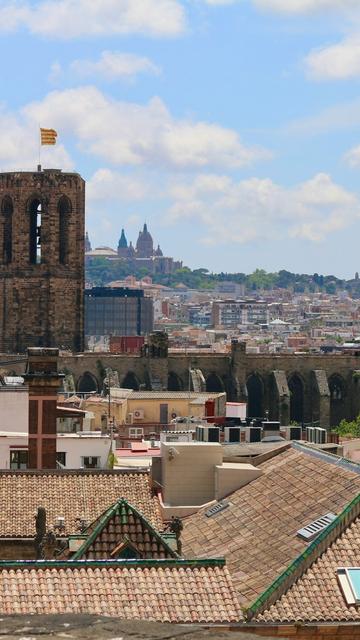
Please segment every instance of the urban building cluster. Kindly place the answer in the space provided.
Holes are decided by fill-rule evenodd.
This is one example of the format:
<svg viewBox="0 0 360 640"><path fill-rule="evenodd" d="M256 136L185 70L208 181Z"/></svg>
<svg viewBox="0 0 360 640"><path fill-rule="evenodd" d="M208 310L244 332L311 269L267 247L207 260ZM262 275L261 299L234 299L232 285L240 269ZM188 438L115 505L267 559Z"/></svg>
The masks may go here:
<svg viewBox="0 0 360 640"><path fill-rule="evenodd" d="M356 303L344 297L294 296L272 292L250 297L237 284L225 283L215 292L190 291L183 285L173 291L152 283L150 278L85 290L84 267L85 184L79 175L38 168L37 172L0 173L0 279L2 286L0 384L0 615L79 614L212 627L212 632L230 630L266 637L330 640L360 638L360 490L359 439L341 438L329 428L342 417L353 418L360 410ZM132 256L123 233L116 259L161 261L160 249L154 255L152 241L145 225ZM84 335L94 339L93 351L84 351ZM108 339L107 350L99 351L97 339ZM290 337L309 341L289 344Z"/></svg>

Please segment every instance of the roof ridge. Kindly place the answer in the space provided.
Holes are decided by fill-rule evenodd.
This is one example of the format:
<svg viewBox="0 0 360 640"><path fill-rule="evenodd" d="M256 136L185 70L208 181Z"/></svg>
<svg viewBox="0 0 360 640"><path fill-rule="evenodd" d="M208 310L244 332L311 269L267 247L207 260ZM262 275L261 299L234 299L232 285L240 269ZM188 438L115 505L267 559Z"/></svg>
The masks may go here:
<svg viewBox="0 0 360 640"><path fill-rule="evenodd" d="M0 560L0 570L14 569L23 570L29 568L41 569L62 568L75 568L108 567L134 566L141 567L159 567L163 566L184 567L226 567L226 561L224 557L200 559L187 559L179 558L143 559L104 559L52 560Z"/></svg>
<svg viewBox="0 0 360 640"><path fill-rule="evenodd" d="M344 468L355 473L360 474L360 463L351 460L343 456L338 455L325 450L319 449L312 443L305 442L301 441L292 441L291 446L296 450L304 452L311 456L316 457L323 460L328 462L329 464L333 464Z"/></svg>
<svg viewBox="0 0 360 640"><path fill-rule="evenodd" d="M149 471L144 469L52 469L34 470L30 469L24 470L20 470L0 469L0 476L10 476L14 475L19 477L22 476L42 476L46 475L67 476L79 476L110 475L149 475Z"/></svg>
<svg viewBox="0 0 360 640"><path fill-rule="evenodd" d="M312 565L348 527L360 514L360 492L353 500L349 502L343 510L329 526L317 536L301 554L294 560L290 564L257 599L253 602L247 610L246 616L248 621L252 619L256 614L262 613L278 600Z"/></svg>

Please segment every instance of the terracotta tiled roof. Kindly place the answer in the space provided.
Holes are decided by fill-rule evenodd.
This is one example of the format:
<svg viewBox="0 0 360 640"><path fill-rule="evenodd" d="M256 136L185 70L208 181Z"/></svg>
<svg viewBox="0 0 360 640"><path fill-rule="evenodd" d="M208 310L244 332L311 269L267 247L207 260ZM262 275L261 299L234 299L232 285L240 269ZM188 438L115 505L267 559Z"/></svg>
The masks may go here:
<svg viewBox="0 0 360 640"><path fill-rule="evenodd" d="M0 614L43 614L88 613L114 616L126 619L140 619L163 622L186 623L224 623L237 622L243 618L228 570L221 561L205 561L196 565L178 559L174 561L133 562L126 561L100 564L87 561L83 562L46 563L41 565L34 563L0 563Z"/></svg>
<svg viewBox="0 0 360 640"><path fill-rule="evenodd" d="M209 518L205 516L206 508L184 520L184 528L182 536L183 552L186 557L225 556L236 588L242 604L250 605L306 547L307 543L296 535L298 530L328 512L339 513L344 507L360 490L360 474L330 462L335 458L325 454L320 457L303 447L285 450L259 466L265 474L229 496L230 506Z"/></svg>
<svg viewBox="0 0 360 640"><path fill-rule="evenodd" d="M121 557L146 558L172 558L176 555L160 535L140 513L140 512L125 500L121 500L116 503L101 516L88 531L88 538L72 559L105 559ZM127 552L131 555L121 555Z"/></svg>
<svg viewBox="0 0 360 640"><path fill-rule="evenodd" d="M256 621L269 623L278 622L283 623L292 621L307 622L360 622L360 611L358 607L347 605L337 578L337 569L341 567L360 567L360 517L353 522L288 590L279 600L261 615L257 616Z"/></svg>
<svg viewBox="0 0 360 640"><path fill-rule="evenodd" d="M78 523L75 519L83 517L89 522L93 521L115 502L123 497L129 500L158 531L163 527L158 499L152 495L148 473L102 472L62 472L0 472L0 537L33 537L35 533L34 515L39 506L45 507L47 515L47 524L53 524L57 516L63 516L65 520L65 529L62 533L66 535L76 532Z"/></svg>

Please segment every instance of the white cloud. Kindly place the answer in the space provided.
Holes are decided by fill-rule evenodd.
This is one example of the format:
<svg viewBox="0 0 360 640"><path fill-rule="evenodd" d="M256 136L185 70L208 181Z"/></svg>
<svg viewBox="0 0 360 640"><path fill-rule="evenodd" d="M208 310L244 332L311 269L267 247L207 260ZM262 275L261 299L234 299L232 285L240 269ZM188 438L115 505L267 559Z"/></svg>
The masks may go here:
<svg viewBox="0 0 360 640"><path fill-rule="evenodd" d="M323 11L339 11L344 12L358 9L359 5L358 0L252 0L256 7L272 11L293 15L304 14Z"/></svg>
<svg viewBox="0 0 360 640"><path fill-rule="evenodd" d="M349 226L360 216L360 202L357 197L332 181L328 174L318 174L311 179L292 188L286 188L268 179L254 178L237 182L226 176L208 175L198 176L192 183L174 184L170 192L175 201L168 213L168 221L175 223L187 217L201 222L204 228L203 242L211 245L235 243L242 244L257 240L274 240L291 238L302 238L314 242L325 240L327 235Z"/></svg>
<svg viewBox="0 0 360 640"><path fill-rule="evenodd" d="M305 60L306 69L310 77L316 80L322 80L345 79L353 77L360 76L360 34L358 35L353 35L336 44L313 50L309 54Z"/></svg>
<svg viewBox="0 0 360 640"><path fill-rule="evenodd" d="M174 119L160 98L154 98L146 105L117 101L107 97L95 87L80 87L80 88L52 92L42 101L28 105L24 111L27 116L35 122L49 122L65 136L72 136L78 143L83 151L99 156L114 164L126 165L144 165L178 169L217 166L228 168L241 167L270 156L268 152L261 148L245 146L235 131L214 124Z"/></svg>
<svg viewBox="0 0 360 640"><path fill-rule="evenodd" d="M0 109L0 170L35 170L38 163L38 154L39 132L38 125L8 111L3 105ZM74 165L63 145L59 144L54 147L47 147L45 146L41 148L41 162L44 167L58 167L67 170L74 170Z"/></svg>
<svg viewBox="0 0 360 640"><path fill-rule="evenodd" d="M0 10L0 31L7 31L24 27L34 34L64 39L85 36L106 36L136 33L162 37L177 36L185 30L185 17L184 8L178 0L39 0L35 3L28 0L3 0Z"/></svg>
<svg viewBox="0 0 360 640"><path fill-rule="evenodd" d="M360 146L355 146L346 153L344 158L348 165L352 168L359 168L360 166Z"/></svg>
<svg viewBox="0 0 360 640"><path fill-rule="evenodd" d="M97 170L87 183L87 197L91 202L100 200L105 201L115 200L120 201L139 201L150 197L153 190L145 181L139 177L135 177L119 173L106 168L102 168Z"/></svg>
<svg viewBox="0 0 360 640"><path fill-rule="evenodd" d="M94 76L98 76L102 78L109 79L125 78L130 79L141 73L160 74L160 69L146 57L139 56L129 53L125 53L109 51L103 51L99 60L95 61L82 59L74 60L70 65L70 70L79 76L85 77Z"/></svg>
<svg viewBox="0 0 360 640"><path fill-rule="evenodd" d="M213 6L219 6L230 5L238 2L238 0L204 0L206 4Z"/></svg>
<svg viewBox="0 0 360 640"><path fill-rule="evenodd" d="M351 129L360 125L360 99L356 99L348 102L344 102L324 109L317 114L292 121L283 127L283 132L286 134L307 135L305 136L327 133L331 131L344 130Z"/></svg>

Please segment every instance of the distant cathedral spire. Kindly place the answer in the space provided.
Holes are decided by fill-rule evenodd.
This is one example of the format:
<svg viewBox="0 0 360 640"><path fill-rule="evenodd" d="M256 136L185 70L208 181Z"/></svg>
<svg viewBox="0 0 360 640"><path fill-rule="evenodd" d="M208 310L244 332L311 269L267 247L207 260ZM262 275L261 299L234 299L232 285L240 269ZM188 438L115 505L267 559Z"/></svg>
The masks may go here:
<svg viewBox="0 0 360 640"><path fill-rule="evenodd" d="M136 245L136 252L138 257L143 258L148 258L153 256L154 252L153 241L152 237L147 228L147 224L144 222L143 230L139 232L138 239Z"/></svg>
<svg viewBox="0 0 360 640"><path fill-rule="evenodd" d="M88 232L86 232L85 237L85 241L84 246L85 252L88 252L92 250L92 249L89 237Z"/></svg>
<svg viewBox="0 0 360 640"><path fill-rule="evenodd" d="M118 245L118 248L126 248L128 247L127 240L125 234L124 229L122 229L121 234Z"/></svg>

